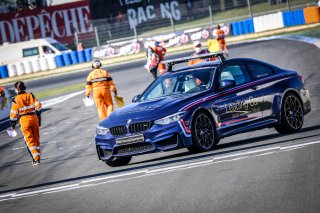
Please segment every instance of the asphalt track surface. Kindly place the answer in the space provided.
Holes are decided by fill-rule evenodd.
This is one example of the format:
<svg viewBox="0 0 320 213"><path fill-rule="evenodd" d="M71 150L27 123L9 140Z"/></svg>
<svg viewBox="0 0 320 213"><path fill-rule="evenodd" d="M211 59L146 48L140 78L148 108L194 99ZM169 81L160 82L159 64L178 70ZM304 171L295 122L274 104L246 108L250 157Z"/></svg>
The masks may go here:
<svg viewBox="0 0 320 213"><path fill-rule="evenodd" d="M295 41L283 40L272 40L230 47L230 56L235 57L247 57L259 59L287 69L298 70L305 77L305 82L311 93L312 111L305 118L304 128L298 134L280 135L273 129L266 129L238 135L223 139L214 151L192 155L185 149L168 152L150 154L134 157L130 164L124 167L112 168L97 160L93 137L98 120L95 107L85 108L81 100L84 95L79 95L63 102L49 107L43 114L43 124L41 128L41 146L42 156L41 165L33 167L20 133L17 138L9 138L4 131L0 133L0 212L320 212L320 125L319 121L320 101L320 50L314 45ZM127 103L133 95L139 94L153 79L142 67L143 61L133 63L110 67L111 74L118 88L120 95L124 96ZM54 77L44 86L40 85L42 80L30 82L29 87L35 90L84 81L87 72Z"/></svg>

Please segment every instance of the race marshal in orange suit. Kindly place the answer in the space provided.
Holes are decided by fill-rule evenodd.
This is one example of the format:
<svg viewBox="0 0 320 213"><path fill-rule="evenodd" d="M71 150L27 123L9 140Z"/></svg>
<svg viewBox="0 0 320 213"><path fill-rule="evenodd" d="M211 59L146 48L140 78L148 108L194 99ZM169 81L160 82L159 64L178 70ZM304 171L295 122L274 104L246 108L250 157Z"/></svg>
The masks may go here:
<svg viewBox="0 0 320 213"><path fill-rule="evenodd" d="M89 97L91 92L92 91L95 104L97 108L100 121L104 119L109 116L114 109L114 107L112 99L110 90L114 92L115 95L117 95L117 90L112 78L107 70L101 69L101 62L98 60L94 60L92 64L93 71L91 71L87 78L86 85L86 96Z"/></svg>
<svg viewBox="0 0 320 213"><path fill-rule="evenodd" d="M14 85L17 96L13 99L10 114L10 118L12 127L14 130L19 119L19 121L24 138L29 152L31 156L33 161L33 165L37 165L40 164L40 145L39 128L41 120L41 109L42 105L35 97L32 93L27 93L25 84L21 81L17 81Z"/></svg>

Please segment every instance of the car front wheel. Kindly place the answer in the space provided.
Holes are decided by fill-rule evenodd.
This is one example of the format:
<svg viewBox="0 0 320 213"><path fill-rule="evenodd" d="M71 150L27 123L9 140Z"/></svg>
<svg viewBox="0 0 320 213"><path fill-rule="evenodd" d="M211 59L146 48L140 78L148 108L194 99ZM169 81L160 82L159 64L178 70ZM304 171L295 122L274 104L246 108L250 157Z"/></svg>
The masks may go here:
<svg viewBox="0 0 320 213"><path fill-rule="evenodd" d="M132 157L130 156L126 157L120 157L114 158L114 157L109 160L106 160L105 162L108 166L112 167L123 166L129 164L130 160L131 162Z"/></svg>
<svg viewBox="0 0 320 213"><path fill-rule="evenodd" d="M207 113L201 112L195 115L193 119L192 126L192 139L193 145L190 147L188 147L188 150L192 152L202 152L212 150L214 147L218 142L218 140L216 136L215 126L213 120Z"/></svg>
<svg viewBox="0 0 320 213"><path fill-rule="evenodd" d="M288 133L293 133L298 131L302 128L304 121L303 107L301 102L297 95L292 93L287 93L289 94L286 94L283 100L281 108L281 124L276 126L275 127L275 128L278 132L283 134Z"/></svg>

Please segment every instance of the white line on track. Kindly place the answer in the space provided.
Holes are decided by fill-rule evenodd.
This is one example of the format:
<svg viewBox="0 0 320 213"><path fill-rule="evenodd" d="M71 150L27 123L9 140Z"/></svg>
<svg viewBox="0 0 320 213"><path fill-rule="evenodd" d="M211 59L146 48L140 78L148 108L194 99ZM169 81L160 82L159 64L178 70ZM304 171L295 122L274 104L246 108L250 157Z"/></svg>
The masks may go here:
<svg viewBox="0 0 320 213"><path fill-rule="evenodd" d="M171 166L163 168L147 170L142 170L113 175L97 178L82 181L76 184L71 184L57 187L53 187L45 189L25 191L19 193L19 191L13 192L8 194L0 195L0 202L13 199L23 198L28 196L32 196L42 194L46 194L60 192L68 190L72 190L87 187L92 187L108 183L121 181L134 179L138 178L145 177L152 175L158 175L164 173L183 170L193 168L212 165L214 164L230 162L259 157L274 154L278 154L284 152L291 151L313 145L319 144L320 140L316 140L318 141L309 142L281 147L273 147L262 149L244 152L236 154L230 155L226 155L207 160L205 160L198 162L187 162L183 165Z"/></svg>
<svg viewBox="0 0 320 213"><path fill-rule="evenodd" d="M267 151L280 149L279 145L278 147L274 147L262 149L251 151L241 153L229 155L227 155L219 157L215 157L214 160L217 160L227 158L239 156L244 155L252 154L256 153L263 152Z"/></svg>
<svg viewBox="0 0 320 213"><path fill-rule="evenodd" d="M293 145L282 147L281 146L280 150L287 149L295 148L300 147L311 145L320 143L320 139L319 141L310 142L299 144Z"/></svg>
<svg viewBox="0 0 320 213"><path fill-rule="evenodd" d="M117 175L114 175L106 177L93 179L84 181L80 182L82 183L89 183L93 182L98 181L109 179L121 177L126 176L135 175L141 173L146 173L147 170L141 170L143 171L138 171L126 173Z"/></svg>
<svg viewBox="0 0 320 213"><path fill-rule="evenodd" d="M52 191L66 188L78 186L80 184L73 184L71 185L63 186L50 188L46 189L39 190L23 193L15 194L11 197L19 197L29 195L38 194L40 193Z"/></svg>

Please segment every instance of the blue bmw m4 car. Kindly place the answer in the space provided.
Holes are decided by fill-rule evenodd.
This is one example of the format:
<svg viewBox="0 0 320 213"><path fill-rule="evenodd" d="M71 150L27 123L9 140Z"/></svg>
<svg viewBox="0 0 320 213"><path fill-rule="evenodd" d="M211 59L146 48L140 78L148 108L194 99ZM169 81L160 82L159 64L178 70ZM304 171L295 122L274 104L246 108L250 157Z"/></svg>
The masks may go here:
<svg viewBox="0 0 320 213"><path fill-rule="evenodd" d="M172 70L173 65L195 59L195 57L182 58L165 62L169 68L168 72L162 75L156 80L141 94L134 97L132 103L115 111L97 126L95 140L98 158L110 166L118 166L128 164L132 156L159 151L166 151L184 147L193 152L200 152L212 150L221 138L236 134L263 128L273 127L280 133L290 133L299 131L303 125L305 115L311 111L311 106L309 92L304 86L303 77L294 71L286 70L257 60L240 58L225 60L222 53L208 54L199 57L204 59L214 56L220 59L212 62L205 62Z"/></svg>

